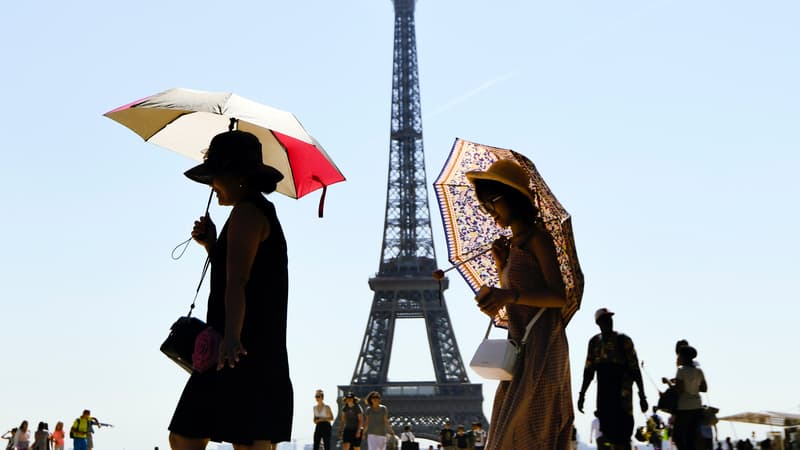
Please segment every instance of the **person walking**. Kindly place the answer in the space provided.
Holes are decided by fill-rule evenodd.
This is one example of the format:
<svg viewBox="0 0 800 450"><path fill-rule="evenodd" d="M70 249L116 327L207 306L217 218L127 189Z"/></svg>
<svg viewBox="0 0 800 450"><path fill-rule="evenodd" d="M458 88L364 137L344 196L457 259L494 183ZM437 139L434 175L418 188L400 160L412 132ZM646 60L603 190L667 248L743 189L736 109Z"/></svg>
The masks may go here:
<svg viewBox="0 0 800 450"><path fill-rule="evenodd" d="M331 408L323 402L324 398L324 392L319 388L315 393L316 404L313 409L313 419L315 426L313 437L313 450L321 449L320 444L324 445L324 449L328 450L332 449L331 444L331 424L333 420L333 414Z"/></svg>
<svg viewBox="0 0 800 450"><path fill-rule="evenodd" d="M484 450L486 442L486 431L482 429L482 424L478 421L472 423L470 432L471 436L471 441L473 442L473 446L475 450Z"/></svg>
<svg viewBox="0 0 800 450"><path fill-rule="evenodd" d="M341 419L339 434L342 441L342 450L359 450L362 439L364 428L364 415L363 410L359 404L359 400L352 392L348 392L344 398L344 405L340 411Z"/></svg>
<svg viewBox="0 0 800 450"><path fill-rule="evenodd" d="M23 420L14 435L13 441L15 450L28 450L30 443L30 432L28 428L28 420ZM74 450L80 450L79 448Z"/></svg>
<svg viewBox="0 0 800 450"><path fill-rule="evenodd" d="M638 389L640 409L643 413L647 411L648 407L638 360L633 342L627 335L613 331L613 312L604 307L595 311L595 321L601 332L590 339L578 402L578 411L583 412L585 393L597 373L597 396L596 407L603 437L606 442L620 449L629 450L634 427L633 408L633 392L632 385L635 381Z"/></svg>
<svg viewBox="0 0 800 450"><path fill-rule="evenodd" d="M443 450L455 450L454 436L455 432L451 427L451 422L445 421L443 428L439 431L440 443Z"/></svg>
<svg viewBox="0 0 800 450"><path fill-rule="evenodd" d="M673 432L675 444L679 450L698 450L702 447L700 431L703 415L702 403L699 392L707 392L707 383L703 371L695 365L694 359L697 355L696 349L688 344L677 349L678 356L676 362L678 369L675 377L669 380L663 377L663 382L675 387L678 391L678 403L674 416L675 420Z"/></svg>
<svg viewBox="0 0 800 450"><path fill-rule="evenodd" d="M570 443L574 417L569 362L569 351L562 311L567 305L567 299L554 244L543 223L534 194L529 187L531 178L519 164L507 159L495 161L486 171L467 172L466 177L474 187L476 196L483 212L491 216L500 227L510 229L511 236L496 239L491 249L500 278L500 287L482 286L475 298L481 311L494 319L502 309L507 315L508 337L520 344L521 354L512 379L500 382L496 392L491 418L491 431L488 437L487 450L530 449L568 450ZM531 319L542 310L542 314L533 327L526 342L520 342Z"/></svg>
<svg viewBox="0 0 800 450"><path fill-rule="evenodd" d="M47 424L44 422L39 422L36 432L34 434L34 440L31 446L31 450L50 450L51 448L50 435Z"/></svg>
<svg viewBox="0 0 800 450"><path fill-rule="evenodd" d="M416 442L416 438L413 433L410 425L405 425L404 430L400 436L400 450L418 450L420 445Z"/></svg>
<svg viewBox="0 0 800 450"><path fill-rule="evenodd" d="M14 437L18 429L19 428L15 427L6 432L2 435L2 439L6 439L8 441L6 446L5 447L6 450L14 450Z"/></svg>
<svg viewBox="0 0 800 450"><path fill-rule="evenodd" d="M73 450L88 450L88 443L87 438L89 430L91 418L91 411L87 409L83 411L82 415L74 420L70 429L70 436L73 440Z"/></svg>
<svg viewBox="0 0 800 450"><path fill-rule="evenodd" d="M367 407L365 411L365 425L367 437L368 450L386 450L387 440L387 435L395 435L388 418L388 408L380 403L381 396L378 392L374 391L368 394L366 398Z"/></svg>
<svg viewBox="0 0 800 450"><path fill-rule="evenodd" d="M62 421L57 421L55 428L51 435L51 439L53 444L53 450L64 450L64 445L65 437L64 428L63 430L64 425Z"/></svg>
<svg viewBox="0 0 800 450"><path fill-rule="evenodd" d="M194 371L186 384L168 428L170 445L173 450L203 450L209 441L232 443L234 449L266 450L278 442L290 440L293 411L293 392L289 372L286 342L288 292L287 251L285 238L274 205L262 195L272 193L283 176L278 170L262 163L262 145L252 133L236 130L216 135L211 141L203 163L184 173L191 180L212 186L220 205L233 207L219 236L209 214L199 218L194 225L191 236L208 251L211 270L206 323L221 335L215 367L202 372Z"/></svg>

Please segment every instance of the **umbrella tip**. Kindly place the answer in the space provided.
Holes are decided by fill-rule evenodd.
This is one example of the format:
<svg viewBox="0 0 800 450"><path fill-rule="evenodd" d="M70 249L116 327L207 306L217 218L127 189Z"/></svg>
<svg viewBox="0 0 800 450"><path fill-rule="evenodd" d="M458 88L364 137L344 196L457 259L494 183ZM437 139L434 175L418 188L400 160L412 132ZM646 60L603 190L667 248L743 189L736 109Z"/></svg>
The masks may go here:
<svg viewBox="0 0 800 450"><path fill-rule="evenodd" d="M234 129L238 129L238 120L239 119L231 117L233 118L230 118L230 122L228 128L229 131L234 131Z"/></svg>

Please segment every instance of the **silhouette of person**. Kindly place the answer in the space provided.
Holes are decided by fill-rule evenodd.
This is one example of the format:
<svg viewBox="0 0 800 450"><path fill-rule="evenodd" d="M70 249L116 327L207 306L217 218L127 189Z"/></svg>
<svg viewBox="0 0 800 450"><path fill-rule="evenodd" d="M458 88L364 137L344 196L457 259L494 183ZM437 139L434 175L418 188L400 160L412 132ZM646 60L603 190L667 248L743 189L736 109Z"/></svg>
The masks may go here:
<svg viewBox="0 0 800 450"><path fill-rule="evenodd" d="M286 343L288 293L287 245L275 208L263 195L274 192L283 175L276 169L263 163L261 142L251 133L235 130L216 135L211 141L203 163L184 173L191 180L212 186L220 205L232 207L229 217L219 236L209 214L199 218L194 225L191 236L208 251L210 264L210 288L207 310L207 324L221 335L215 367L205 371L194 371L186 384L169 426L171 447L175 450L204 450L209 440L232 443L235 449L268 449L276 443L290 440L293 414L293 392L289 372Z"/></svg>
<svg viewBox="0 0 800 450"><path fill-rule="evenodd" d="M595 321L601 332L590 339L588 347L586 362L578 402L578 410L583 412L585 392L597 373L597 403L596 407L603 437L609 443L621 449L630 450L630 444L634 426L632 398L633 394L632 383L636 383L638 389L641 411L646 412L648 407L637 357L633 342L627 335L613 331L613 313L606 308L600 308L595 313Z"/></svg>

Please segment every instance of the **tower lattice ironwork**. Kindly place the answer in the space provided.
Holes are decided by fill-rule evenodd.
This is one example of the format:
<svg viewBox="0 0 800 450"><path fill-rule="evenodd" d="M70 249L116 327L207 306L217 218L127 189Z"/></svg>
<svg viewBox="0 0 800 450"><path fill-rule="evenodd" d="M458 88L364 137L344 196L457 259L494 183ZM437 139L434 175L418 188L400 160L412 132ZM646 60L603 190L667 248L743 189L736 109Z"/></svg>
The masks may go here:
<svg viewBox="0 0 800 450"><path fill-rule="evenodd" d="M482 408L483 397L481 384L470 384L457 344L446 305L441 295L439 283L431 275L437 267L432 232L425 170L414 16L415 0L393 0L395 13L390 142L390 158L382 249L378 273L368 281L374 294L370 315L354 372L349 385L340 385L338 391L339 405L348 390L363 398L370 391L379 391L390 411L390 421L398 434L406 424L411 425L416 436L438 440L438 431L446 420L467 425L476 420L487 423ZM387 377L397 319L424 319L435 376L435 380L424 382L390 381ZM443 279L441 290L447 289L447 280Z"/></svg>

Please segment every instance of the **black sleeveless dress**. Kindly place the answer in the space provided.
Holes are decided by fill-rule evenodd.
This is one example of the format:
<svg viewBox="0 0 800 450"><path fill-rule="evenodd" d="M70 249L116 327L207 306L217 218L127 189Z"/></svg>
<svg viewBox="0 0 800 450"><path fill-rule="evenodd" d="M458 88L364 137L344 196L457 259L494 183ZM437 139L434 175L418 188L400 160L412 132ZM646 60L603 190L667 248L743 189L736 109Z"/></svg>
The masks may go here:
<svg viewBox="0 0 800 450"><path fill-rule="evenodd" d="M247 353L235 368L211 369L203 373L194 372L187 383L169 426L170 431L189 438L209 438L213 441L249 445L255 440L290 441L293 412L293 393L289 372L286 345L288 283L286 241L272 203L260 195L249 200L263 212L270 224L270 235L259 246L245 291L246 305L241 341ZM206 322L224 336L225 325L225 300L227 241L227 221L211 254L211 281Z"/></svg>

